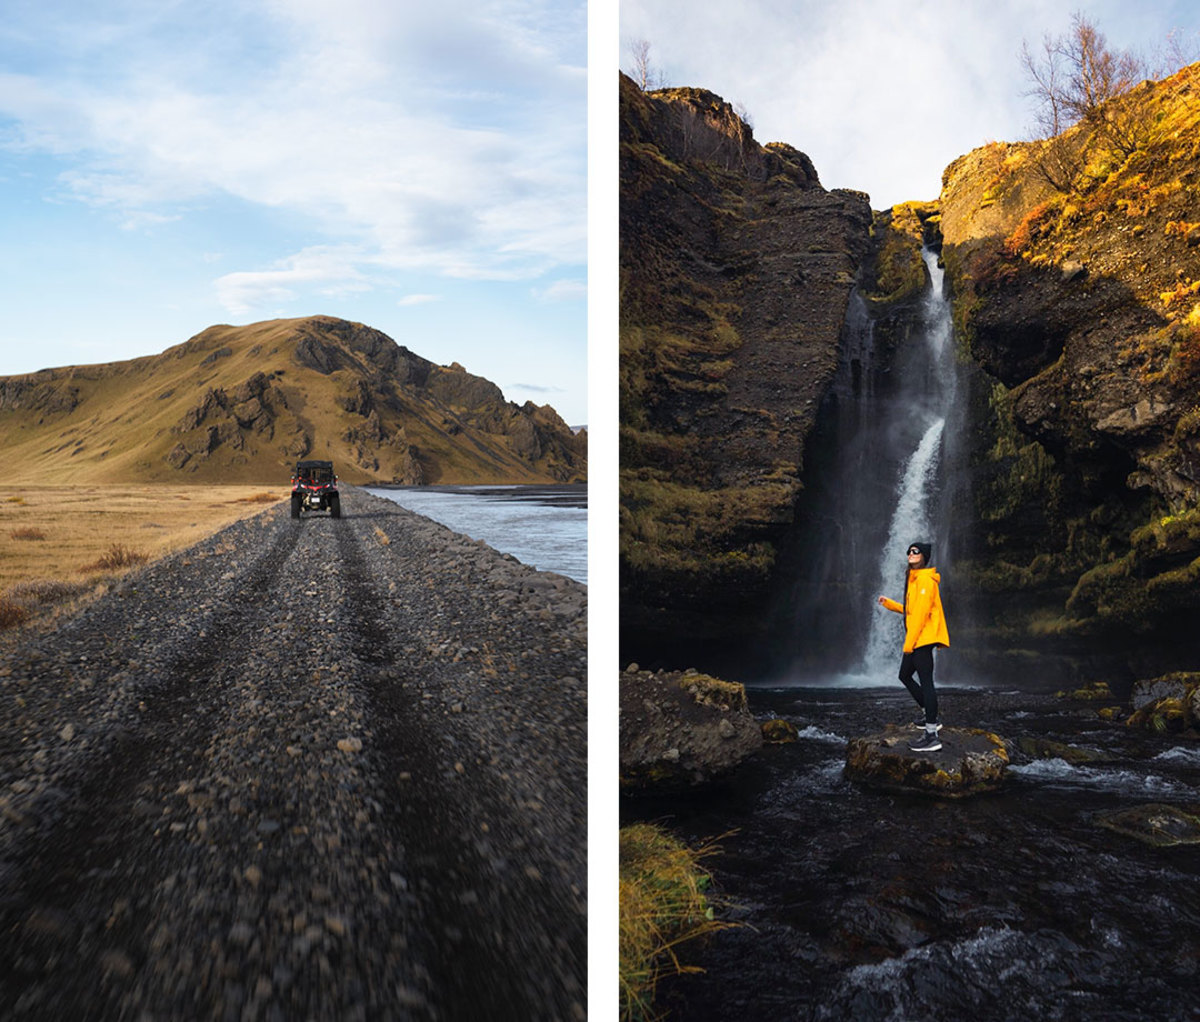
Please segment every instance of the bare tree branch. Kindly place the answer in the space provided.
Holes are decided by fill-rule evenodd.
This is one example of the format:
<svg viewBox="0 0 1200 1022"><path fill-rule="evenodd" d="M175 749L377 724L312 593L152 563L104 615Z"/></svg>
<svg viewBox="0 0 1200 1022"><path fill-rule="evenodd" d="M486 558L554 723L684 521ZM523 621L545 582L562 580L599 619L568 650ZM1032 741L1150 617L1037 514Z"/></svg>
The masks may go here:
<svg viewBox="0 0 1200 1022"><path fill-rule="evenodd" d="M635 39L628 43L633 62L633 69L630 76L643 92L664 87L665 83L665 77L661 70L653 65L650 55L651 45L646 39Z"/></svg>

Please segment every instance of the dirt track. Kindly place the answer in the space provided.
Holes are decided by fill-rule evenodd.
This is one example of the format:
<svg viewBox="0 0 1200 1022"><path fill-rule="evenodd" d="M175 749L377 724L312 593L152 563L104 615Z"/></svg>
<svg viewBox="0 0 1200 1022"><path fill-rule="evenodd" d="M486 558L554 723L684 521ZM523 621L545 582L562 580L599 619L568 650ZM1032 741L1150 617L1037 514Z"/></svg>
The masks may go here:
<svg viewBox="0 0 1200 1022"><path fill-rule="evenodd" d="M584 1017L586 973L586 587L524 566L381 499L347 488L340 521L317 515L295 523L282 505L147 568L55 630L3 651L0 668L0 1014L16 1018L243 1019L568 1019Z"/></svg>

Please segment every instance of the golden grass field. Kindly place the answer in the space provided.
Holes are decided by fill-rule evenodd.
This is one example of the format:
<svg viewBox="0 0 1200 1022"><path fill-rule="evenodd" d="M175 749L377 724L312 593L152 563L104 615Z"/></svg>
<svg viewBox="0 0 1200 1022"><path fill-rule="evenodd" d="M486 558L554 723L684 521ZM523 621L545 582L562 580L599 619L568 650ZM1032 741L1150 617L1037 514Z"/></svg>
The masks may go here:
<svg viewBox="0 0 1200 1022"><path fill-rule="evenodd" d="M113 568L86 569L105 560L115 547L150 560L192 544L236 520L256 514L273 503L288 499L289 486L269 490L261 485L192 486L163 484L109 485L22 485L9 492L0 489L0 593L19 582L48 579L82 583L99 575L113 575Z"/></svg>

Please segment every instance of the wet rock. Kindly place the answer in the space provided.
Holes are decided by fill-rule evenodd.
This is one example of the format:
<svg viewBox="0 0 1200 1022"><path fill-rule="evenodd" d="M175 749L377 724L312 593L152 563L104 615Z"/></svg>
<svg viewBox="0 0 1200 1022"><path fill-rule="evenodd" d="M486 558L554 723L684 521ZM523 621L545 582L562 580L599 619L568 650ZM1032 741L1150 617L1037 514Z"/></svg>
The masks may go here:
<svg viewBox="0 0 1200 1022"><path fill-rule="evenodd" d="M761 728L764 741L773 744L781 744L797 741L798 731L794 724L781 718L775 718L762 723Z"/></svg>
<svg viewBox="0 0 1200 1022"><path fill-rule="evenodd" d="M1009 760L1005 744L997 735L977 729L945 728L940 733L942 750L931 753L914 753L909 747L920 735L915 729L889 725L883 732L849 741L844 775L849 779L882 790L949 798L959 798L994 790L1001 786Z"/></svg>
<svg viewBox="0 0 1200 1022"><path fill-rule="evenodd" d="M624 671L620 683L620 783L623 791L682 788L705 783L733 769L763 745L762 732L747 707L744 686L697 673Z"/></svg>
<svg viewBox="0 0 1200 1022"><path fill-rule="evenodd" d="M1200 844L1200 806L1183 807L1154 803L1097 815L1094 822L1101 827L1154 846L1167 846L1183 844Z"/></svg>
<svg viewBox="0 0 1200 1022"><path fill-rule="evenodd" d="M1200 672L1174 672L1151 679L1136 682L1131 693L1131 704L1135 710L1127 721L1127 726L1159 732L1175 733L1200 727Z"/></svg>
<svg viewBox="0 0 1200 1022"><path fill-rule="evenodd" d="M1109 758L1098 752L1049 739L1030 737L1023 737L1016 742L1016 748L1023 754L1031 759L1060 759L1071 765L1079 765L1106 761Z"/></svg>
<svg viewBox="0 0 1200 1022"><path fill-rule="evenodd" d="M1189 691L1200 687L1200 672L1176 672L1158 677L1135 682L1130 698L1133 709L1138 710L1159 700L1172 698L1181 701L1188 698Z"/></svg>
<svg viewBox="0 0 1200 1022"><path fill-rule="evenodd" d="M1110 701L1114 698L1111 690L1107 682L1099 681L1075 690L1063 690L1055 693L1056 697L1084 701L1092 701L1103 700Z"/></svg>

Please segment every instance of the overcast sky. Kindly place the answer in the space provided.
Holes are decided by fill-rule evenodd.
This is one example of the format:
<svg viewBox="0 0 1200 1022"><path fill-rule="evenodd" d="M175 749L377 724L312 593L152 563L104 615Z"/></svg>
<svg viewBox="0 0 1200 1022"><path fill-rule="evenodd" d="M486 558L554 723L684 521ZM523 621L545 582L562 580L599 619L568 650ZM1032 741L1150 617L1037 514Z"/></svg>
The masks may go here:
<svg viewBox="0 0 1200 1022"><path fill-rule="evenodd" d="M552 404L572 425L586 423L586 115L587 13L585 0L444 0L423 4L366 0L4 0L0 41L0 375L156 353L212 325L321 313L366 322L435 363L457 362L500 385L510 400Z"/></svg>
<svg viewBox="0 0 1200 1022"><path fill-rule="evenodd" d="M1112 46L1147 51L1162 47L1172 29L1183 28L1184 42L1200 60L1200 2L1186 0L841 0L621 0L621 68L631 69L630 40L649 41L651 62L665 74L668 85L703 87L748 109L759 142L786 141L811 157L825 188L844 187L867 191L876 210L907 200L936 199L943 169L958 156L992 140L1013 141L1030 136L1033 121L1018 53L1025 38L1035 50L1046 33L1062 34L1078 9L1098 25Z"/></svg>

